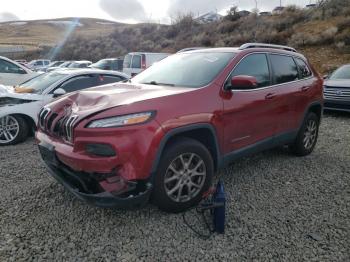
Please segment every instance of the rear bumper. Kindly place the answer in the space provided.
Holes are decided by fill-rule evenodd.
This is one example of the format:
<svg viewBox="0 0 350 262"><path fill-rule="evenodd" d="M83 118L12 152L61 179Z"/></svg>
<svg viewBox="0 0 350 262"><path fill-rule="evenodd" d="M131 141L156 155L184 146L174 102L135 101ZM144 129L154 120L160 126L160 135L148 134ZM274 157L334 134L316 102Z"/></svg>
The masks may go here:
<svg viewBox="0 0 350 262"><path fill-rule="evenodd" d="M54 178L79 199L91 205L106 208L114 208L127 209L140 207L146 204L149 200L152 189L152 185L150 183L132 182L126 182L125 186L121 187L118 191L111 192L105 191L99 186L97 181L95 181L87 174L83 174L72 170L59 161L56 156L53 148L48 145L42 144L39 146L40 152L48 170L50 175Z"/></svg>
<svg viewBox="0 0 350 262"><path fill-rule="evenodd" d="M330 110L341 111L350 112L350 101L335 100L325 99L324 104L324 109L326 110Z"/></svg>

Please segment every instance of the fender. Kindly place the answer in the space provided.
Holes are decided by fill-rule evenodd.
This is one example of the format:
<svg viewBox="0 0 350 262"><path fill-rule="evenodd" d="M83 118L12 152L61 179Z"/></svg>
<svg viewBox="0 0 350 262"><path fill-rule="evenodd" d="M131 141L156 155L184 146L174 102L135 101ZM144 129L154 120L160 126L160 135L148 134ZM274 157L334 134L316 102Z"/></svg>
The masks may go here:
<svg viewBox="0 0 350 262"><path fill-rule="evenodd" d="M206 123L201 123L197 124L194 124L178 127L171 130L166 133L162 139L159 145L159 147L157 151L156 157L153 163L151 171L151 180L153 181L158 166L164 149L166 144L169 140L175 136L185 132L191 131L199 129L205 129L209 130L212 134L214 138L215 145L216 157L217 167L218 169L223 166L223 159L220 150L217 137L216 131L214 127L210 124Z"/></svg>

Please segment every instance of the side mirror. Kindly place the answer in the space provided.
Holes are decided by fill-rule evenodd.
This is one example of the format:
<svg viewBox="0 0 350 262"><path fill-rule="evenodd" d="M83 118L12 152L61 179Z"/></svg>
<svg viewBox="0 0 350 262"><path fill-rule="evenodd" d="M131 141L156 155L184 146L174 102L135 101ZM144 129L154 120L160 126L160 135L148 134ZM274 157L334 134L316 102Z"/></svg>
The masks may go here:
<svg viewBox="0 0 350 262"><path fill-rule="evenodd" d="M232 77L231 81L231 85L227 86L226 89L227 90L238 89L236 90L252 89L256 88L258 85L256 77L244 75L238 75L240 76L236 76Z"/></svg>
<svg viewBox="0 0 350 262"><path fill-rule="evenodd" d="M56 89L53 93L53 97L58 97L66 94L66 91L64 89L60 88Z"/></svg>
<svg viewBox="0 0 350 262"><path fill-rule="evenodd" d="M327 79L329 75L325 74L327 75L323 75L323 79Z"/></svg>

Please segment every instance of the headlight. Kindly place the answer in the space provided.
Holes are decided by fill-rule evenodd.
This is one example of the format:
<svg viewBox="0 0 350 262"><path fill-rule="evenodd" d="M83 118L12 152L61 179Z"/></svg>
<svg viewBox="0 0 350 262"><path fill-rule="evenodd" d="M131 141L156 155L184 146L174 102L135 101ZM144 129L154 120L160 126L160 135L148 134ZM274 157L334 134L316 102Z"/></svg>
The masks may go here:
<svg viewBox="0 0 350 262"><path fill-rule="evenodd" d="M92 121L86 126L89 128L99 128L118 127L144 123L148 121L154 116L155 112L141 112L143 113L138 113L120 116L106 118Z"/></svg>

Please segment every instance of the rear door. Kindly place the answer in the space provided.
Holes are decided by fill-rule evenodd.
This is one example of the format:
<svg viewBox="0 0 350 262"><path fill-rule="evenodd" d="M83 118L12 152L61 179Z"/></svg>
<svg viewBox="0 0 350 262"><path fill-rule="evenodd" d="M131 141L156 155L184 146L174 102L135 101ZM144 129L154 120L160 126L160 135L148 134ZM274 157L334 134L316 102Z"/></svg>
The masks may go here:
<svg viewBox="0 0 350 262"><path fill-rule="evenodd" d="M276 101L279 103L278 112L276 112L278 119L276 133L278 135L282 134L286 134L290 132L295 131L295 119L297 106L299 102L299 93L302 87L302 83L299 79L299 72L296 64L293 57L288 55L280 54L269 54L273 75L273 82L275 86Z"/></svg>
<svg viewBox="0 0 350 262"><path fill-rule="evenodd" d="M296 87L297 97L296 101L294 105L294 114L292 118L292 126L295 128L299 128L304 116L305 111L310 104L313 98L318 97L318 83L317 78L315 78L308 64L303 59L299 58L295 58L295 61L298 67L299 71L299 77L300 81Z"/></svg>
<svg viewBox="0 0 350 262"><path fill-rule="evenodd" d="M225 123L224 132L224 147L225 153L229 153L256 143L269 138L272 140L275 133L278 111L278 105L274 98L274 88L272 82L269 63L268 64L267 54L263 53L253 53L242 59L234 69L228 78L225 85L229 85L232 76L245 75L256 77L258 85L255 89L233 90L229 98L224 98L224 117L223 122Z"/></svg>

